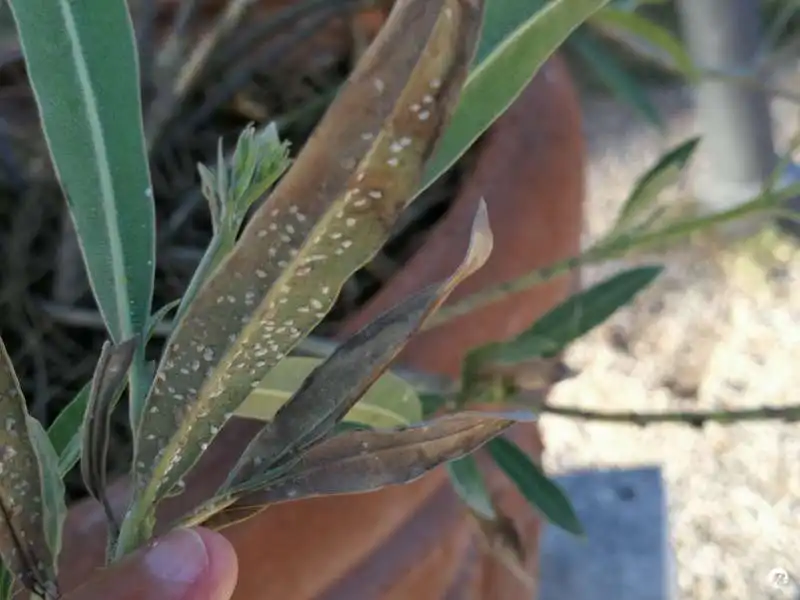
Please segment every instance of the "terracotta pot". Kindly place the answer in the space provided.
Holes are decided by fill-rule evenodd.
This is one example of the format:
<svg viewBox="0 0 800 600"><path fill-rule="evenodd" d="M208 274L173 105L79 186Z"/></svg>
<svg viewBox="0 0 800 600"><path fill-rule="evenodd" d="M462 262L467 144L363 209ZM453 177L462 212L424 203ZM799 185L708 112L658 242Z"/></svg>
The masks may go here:
<svg viewBox="0 0 800 600"><path fill-rule="evenodd" d="M239 600L409 600L477 599L530 600L531 594L512 573L479 550L473 526L450 487L441 468L408 485L387 488L374 493L312 499L273 506L249 521L224 530L237 549L240 562L240 578L235 598ZM489 263L455 292L457 298L495 282L505 280L578 252L584 192L584 154L579 105L564 63L556 57L548 62L514 106L495 125L481 143L473 171L465 178L450 213L431 231L424 247L363 311L344 326L343 335L412 292L451 273L466 248L469 226L479 197L485 197L497 245ZM568 295L576 284L576 277L563 277L485 308L415 338L399 360L409 366L455 376L464 353L474 346L513 335ZM84 502L72 508L66 524L62 572L66 591L85 580L102 561L105 543L105 527L101 511L94 503ZM163 507L162 517L168 518L212 491L259 424L236 419L226 427L189 480L186 492ZM496 468L486 470L494 496L522 535L529 570L534 573L538 559L539 522L533 510ZM514 429L512 436L537 461L543 449L535 424ZM122 507L127 495L127 483L121 480L112 488L113 503Z"/></svg>

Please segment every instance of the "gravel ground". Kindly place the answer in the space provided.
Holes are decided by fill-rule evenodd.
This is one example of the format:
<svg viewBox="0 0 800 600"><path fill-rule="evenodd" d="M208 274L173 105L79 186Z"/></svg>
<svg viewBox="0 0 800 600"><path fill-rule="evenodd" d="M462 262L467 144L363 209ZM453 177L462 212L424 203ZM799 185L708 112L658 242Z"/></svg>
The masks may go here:
<svg viewBox="0 0 800 600"><path fill-rule="evenodd" d="M654 411L658 410L740 408L768 404L800 403L795 392L800 386L800 262L792 245L764 235L745 244L724 244L706 236L658 254L640 258L666 263L667 272L632 304L571 348L567 362L583 372L576 379L560 384L551 401L589 409ZM552 472L587 466L661 465L668 485L672 537L682 598L697 600L783 598L792 596L769 585L768 577L772 569L783 568L800 580L800 424L757 423L728 426L711 425L700 431L677 425L653 425L646 428L579 422L548 415L543 420L547 448L546 463ZM636 177L651 165L664 150L695 133L689 93L680 89L653 91L653 98L668 117L669 130L665 138L635 119L628 109L611 101L587 100L585 116L591 156L585 241L593 240L607 229ZM774 102L777 143L782 150L800 126L800 107L781 101ZM586 269L586 281L595 281L624 265L620 263ZM672 192L676 202L687 195L679 189Z"/></svg>

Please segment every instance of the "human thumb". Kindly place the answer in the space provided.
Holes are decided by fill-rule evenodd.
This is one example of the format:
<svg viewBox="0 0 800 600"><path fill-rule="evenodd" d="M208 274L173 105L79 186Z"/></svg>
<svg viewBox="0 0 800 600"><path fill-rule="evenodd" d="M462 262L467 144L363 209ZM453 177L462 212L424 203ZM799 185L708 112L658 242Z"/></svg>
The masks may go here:
<svg viewBox="0 0 800 600"><path fill-rule="evenodd" d="M119 562L101 571L87 583L68 595L65 600L229 600L233 593L238 573L237 559L233 547L221 534L202 528L176 530L156 540Z"/></svg>

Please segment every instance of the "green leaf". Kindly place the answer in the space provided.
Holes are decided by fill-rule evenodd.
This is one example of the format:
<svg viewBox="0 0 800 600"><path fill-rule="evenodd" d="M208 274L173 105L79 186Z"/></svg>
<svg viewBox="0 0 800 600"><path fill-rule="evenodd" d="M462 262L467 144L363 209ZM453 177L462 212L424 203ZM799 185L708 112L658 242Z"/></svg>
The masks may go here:
<svg viewBox="0 0 800 600"><path fill-rule="evenodd" d="M663 130L664 125L658 110L647 96L647 91L635 78L617 59L592 37L580 31L574 34L570 41L570 45L587 65L619 99L630 104L634 108L648 121L653 125Z"/></svg>
<svg viewBox="0 0 800 600"><path fill-rule="evenodd" d="M536 418L528 412L504 412L464 412L444 416L408 427L394 430L352 431L328 439L310 449L285 472L263 489L246 494L232 506L230 512L223 512L207 523L210 527L226 526L250 516L268 505L286 501L317 496L373 491L389 485L404 484L417 479L435 467L469 454L516 423Z"/></svg>
<svg viewBox="0 0 800 600"><path fill-rule="evenodd" d="M661 157L655 165L639 178L620 212L617 222L617 227L621 227L627 224L644 210L651 206L661 192L676 182L693 156L701 139L696 137L677 146Z"/></svg>
<svg viewBox="0 0 800 600"><path fill-rule="evenodd" d="M699 74L683 43L672 34L669 30L655 22L629 10L607 7L592 17L591 22L596 25L624 30L643 39L664 52L671 58L674 67L693 82L697 79Z"/></svg>
<svg viewBox="0 0 800 600"><path fill-rule="evenodd" d="M146 326L143 338L145 343L149 342L159 324L160 324L166 319L167 315L178 307L181 303L181 299L177 299L167 303L160 308L149 318L147 328Z"/></svg>
<svg viewBox="0 0 800 600"><path fill-rule="evenodd" d="M280 408L273 421L269 423L255 436L235 467L223 489L250 480L253 472L268 469L288 455L296 455L328 435L335 426L380 376L431 314L439 307L458 284L485 264L491 252L493 242L488 223L488 215L485 203L481 201L473 224L470 243L466 255L454 273L444 281L430 286L385 312L353 335L336 349L334 353L310 374L290 400Z"/></svg>
<svg viewBox="0 0 800 600"><path fill-rule="evenodd" d="M517 27L512 34L504 37L487 57L472 71L460 97L459 103L447 129L439 143L435 154L426 166L424 179L417 193L421 193L454 164L491 125L518 97L544 63L559 47L575 29L610 0L553 0ZM507 24L498 26L498 32L507 30ZM500 6L496 6L494 15L500 13ZM495 4L504 4L495 0Z"/></svg>
<svg viewBox="0 0 800 600"><path fill-rule="evenodd" d="M516 364L538 357L552 357L562 350L570 343L584 335L607 319L653 281L664 269L660 266L646 266L623 271L571 297L547 313L529 328L511 341L488 345L476 351L482 361L489 361L502 364Z"/></svg>
<svg viewBox="0 0 800 600"><path fill-rule="evenodd" d="M123 526L120 552L126 552L148 538L153 507L190 469L226 421L274 366L316 326L331 308L342 285L380 250L419 184L423 168L451 112L471 60L482 14L482 2L455 0L410 0L398 5L286 175L245 228L234 249L211 274L179 322L162 359L135 437L134 477L136 484L134 507Z"/></svg>
<svg viewBox="0 0 800 600"><path fill-rule="evenodd" d="M496 437L487 444L488 451L501 470L512 480L522 494L549 522L566 531L578 536L585 536L583 528L569 500L557 484L545 476L540 469L517 445L502 437Z"/></svg>
<svg viewBox="0 0 800 600"><path fill-rule="evenodd" d="M349 411L344 417L345 421L362 423L373 428L388 428L410 424L423 418L419 399L413 388L397 375L387 372L380 377ZM275 366L235 412L236 416L264 421L272 421L276 413L301 386L308 376L323 363L322 359L302 357L288 357Z"/></svg>
<svg viewBox="0 0 800 600"><path fill-rule="evenodd" d="M141 332L150 314L155 262L154 204L143 134L137 58L130 15L124 0L9 0L11 11L17 27L28 74L36 99L48 146L72 215L94 293L112 339L119 342Z"/></svg>
<svg viewBox="0 0 800 600"><path fill-rule="evenodd" d="M0 600L11 600L13 596L13 588L14 578L12 574L4 564L0 563Z"/></svg>
<svg viewBox="0 0 800 600"><path fill-rule="evenodd" d="M37 422L29 416L23 394L4 344L0 341L0 557L17 579L30 591L44 595L56 596L58 591L57 582L57 561L58 549L52 528L54 514L51 510L50 497L55 469L51 469L47 446L38 437ZM61 480L56 473L55 477L60 485Z"/></svg>
<svg viewBox="0 0 800 600"><path fill-rule="evenodd" d="M484 519L493 520L497 518L497 513L486 485L475 458L471 455L452 461L446 465L451 484L459 496L471 510Z"/></svg>
<svg viewBox="0 0 800 600"><path fill-rule="evenodd" d="M75 436L82 426L83 417L88 401L91 389L91 382L87 382L84 386L58 415L53 421L48 429L48 436L57 454L61 456L66 452L72 440Z"/></svg>
<svg viewBox="0 0 800 600"><path fill-rule="evenodd" d="M208 202L212 220L213 235L212 240L194 274L181 301L176 320L180 320L194 300L199 289L213 271L232 250L247 214L252 205L276 182L289 166L288 143L280 141L275 123L271 123L257 132L252 125L245 128L238 139L236 148L230 160L224 158L221 138L218 149L218 162L215 172L198 163L202 191Z"/></svg>
<svg viewBox="0 0 800 600"><path fill-rule="evenodd" d="M50 551L56 561L60 553L62 545L62 531L67 512L64 483L59 470L59 458L49 439L45 430L39 422L28 415L27 422L34 450L37 456L40 469L44 533Z"/></svg>

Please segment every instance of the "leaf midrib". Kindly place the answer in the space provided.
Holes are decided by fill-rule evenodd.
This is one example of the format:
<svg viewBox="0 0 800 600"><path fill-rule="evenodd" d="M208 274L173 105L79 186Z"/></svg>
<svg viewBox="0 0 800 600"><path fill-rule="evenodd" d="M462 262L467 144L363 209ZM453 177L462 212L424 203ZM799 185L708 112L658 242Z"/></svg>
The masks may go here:
<svg viewBox="0 0 800 600"><path fill-rule="evenodd" d="M95 166L99 178L102 210L109 238L109 247L112 276L114 283L120 334L125 338L133 335L133 323L129 312L130 306L130 299L125 279L124 252L120 243L121 238L119 224L115 218L114 191L110 175L108 152L103 133L103 127L98 117L98 105L91 83L90 77L73 12L67 0L58 0L70 46L72 56L84 101L84 110L91 136L92 145L96 159ZM98 308L103 311L102 302Z"/></svg>

